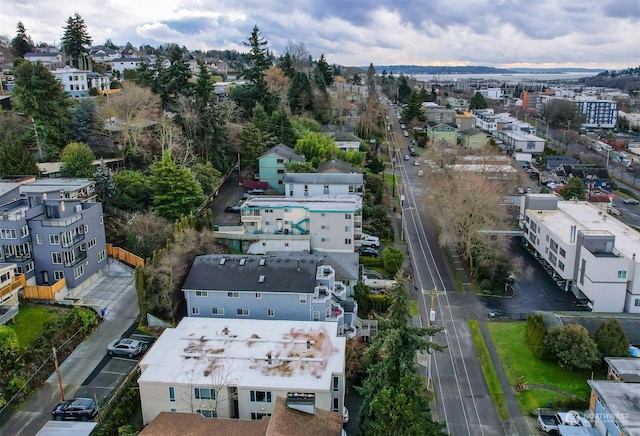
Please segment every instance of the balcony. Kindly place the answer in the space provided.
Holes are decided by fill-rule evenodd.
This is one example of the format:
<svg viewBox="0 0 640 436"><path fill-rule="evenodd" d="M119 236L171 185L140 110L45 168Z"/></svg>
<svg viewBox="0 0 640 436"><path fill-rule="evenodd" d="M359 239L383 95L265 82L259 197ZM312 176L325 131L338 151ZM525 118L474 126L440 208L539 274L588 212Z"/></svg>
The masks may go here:
<svg viewBox="0 0 640 436"><path fill-rule="evenodd" d="M72 267L78 264L87 258L87 252L85 251L78 251L72 260L68 262L66 260L64 264L65 266L66 267Z"/></svg>
<svg viewBox="0 0 640 436"><path fill-rule="evenodd" d="M24 274L19 274L21 275L14 276L12 281L0 287L0 301L4 301L12 292L18 290L26 285L26 279Z"/></svg>
<svg viewBox="0 0 640 436"><path fill-rule="evenodd" d="M245 215L244 212L241 216L241 221L244 223L252 222L256 222L257 223L262 222L262 216L258 215L249 214Z"/></svg>
<svg viewBox="0 0 640 436"><path fill-rule="evenodd" d="M15 305L4 305L0 306L0 325L3 325L14 318L19 312L19 306L17 301Z"/></svg>
<svg viewBox="0 0 640 436"><path fill-rule="evenodd" d="M20 255L17 254L13 255L6 255L5 258L5 262L10 263L14 263L29 261L33 259L33 257L31 253L26 253L28 254Z"/></svg>
<svg viewBox="0 0 640 436"><path fill-rule="evenodd" d="M71 247L84 240L86 236L82 233L77 233L69 240L65 241L66 237L61 237L61 245L63 248L67 248Z"/></svg>

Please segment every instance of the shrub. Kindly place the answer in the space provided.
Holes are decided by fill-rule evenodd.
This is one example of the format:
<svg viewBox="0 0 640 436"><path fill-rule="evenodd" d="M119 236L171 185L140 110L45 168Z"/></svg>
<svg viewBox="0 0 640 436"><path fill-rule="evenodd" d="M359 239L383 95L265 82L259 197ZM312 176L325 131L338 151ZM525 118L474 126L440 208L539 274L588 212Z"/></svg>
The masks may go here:
<svg viewBox="0 0 640 436"><path fill-rule="evenodd" d="M369 298L372 309L379 313L386 313L391 304L392 300L391 296L385 295L375 294L369 295Z"/></svg>
<svg viewBox="0 0 640 436"><path fill-rule="evenodd" d="M570 324L565 326L550 329L544 342L549 350L559 361L560 367L568 369L590 369L601 360L596 343L590 337L587 330L581 325Z"/></svg>
<svg viewBox="0 0 640 436"><path fill-rule="evenodd" d="M599 351L603 357L624 357L628 356L628 351L629 341L617 318L610 318L610 319L600 324L594 335L594 340L597 345Z"/></svg>
<svg viewBox="0 0 640 436"><path fill-rule="evenodd" d="M394 274L401 270L404 262L404 256L402 252L398 249L392 246L387 246L382 253L383 265L385 270L390 273Z"/></svg>
<svg viewBox="0 0 640 436"><path fill-rule="evenodd" d="M544 327L542 314L530 314L527 318L525 329L525 342L528 347L536 358L543 360L550 357L544 342L547 334L546 328Z"/></svg>

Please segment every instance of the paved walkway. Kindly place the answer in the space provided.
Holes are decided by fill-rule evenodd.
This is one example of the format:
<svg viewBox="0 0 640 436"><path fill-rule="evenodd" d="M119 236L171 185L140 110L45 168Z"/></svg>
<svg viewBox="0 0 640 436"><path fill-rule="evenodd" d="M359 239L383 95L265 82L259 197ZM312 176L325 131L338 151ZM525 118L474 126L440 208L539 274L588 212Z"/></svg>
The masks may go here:
<svg viewBox="0 0 640 436"><path fill-rule="evenodd" d="M60 365L65 398L72 398L78 389L102 360L108 343L120 337L136 320L139 314L136 294L133 282L133 274L128 268L110 259L110 263L103 272L103 276L84 291L81 296L89 305L107 308L106 316L92 335L73 351L69 357ZM51 411L60 400L57 379L55 373L50 376L45 384L17 411L0 428L0 435L33 436L50 419Z"/></svg>

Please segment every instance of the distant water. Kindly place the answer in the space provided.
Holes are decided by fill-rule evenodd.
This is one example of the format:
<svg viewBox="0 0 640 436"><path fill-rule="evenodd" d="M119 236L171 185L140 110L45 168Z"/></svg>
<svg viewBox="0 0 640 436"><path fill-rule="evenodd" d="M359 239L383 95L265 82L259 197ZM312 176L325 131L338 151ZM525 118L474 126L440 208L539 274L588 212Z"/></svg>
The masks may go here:
<svg viewBox="0 0 640 436"><path fill-rule="evenodd" d="M479 79L505 81L519 82L526 81L535 81L566 80L579 79L579 78L595 76L597 72L572 72L568 73L534 73L512 74L443 74L439 75L435 74L422 74L410 75L420 82L428 82L436 79L442 81L450 80L454 81L462 79Z"/></svg>

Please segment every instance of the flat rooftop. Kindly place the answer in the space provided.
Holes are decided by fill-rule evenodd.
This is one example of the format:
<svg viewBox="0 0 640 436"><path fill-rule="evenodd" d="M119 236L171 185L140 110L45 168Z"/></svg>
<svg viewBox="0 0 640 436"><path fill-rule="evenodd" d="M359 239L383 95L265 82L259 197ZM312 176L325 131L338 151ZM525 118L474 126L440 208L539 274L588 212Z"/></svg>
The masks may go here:
<svg viewBox="0 0 640 436"><path fill-rule="evenodd" d="M631 357L629 358L621 358L605 357L606 363L626 382L640 383L640 359Z"/></svg>
<svg viewBox="0 0 640 436"><path fill-rule="evenodd" d="M640 254L640 233L587 201L576 201L558 200L557 210L546 210L538 211L532 208L529 212L531 217L548 228L566 245L575 245L570 241L571 227L576 226L576 230L595 235L600 234L610 234L615 236L614 250L620 253L629 259L633 258L634 254ZM548 194L532 194L536 196L548 196ZM640 256L636 256L636 262L640 262Z"/></svg>
<svg viewBox="0 0 640 436"><path fill-rule="evenodd" d="M78 190L92 185L94 182L88 179L72 178L42 178L29 183L21 184L20 189L21 193L41 193L46 192L61 191L65 192Z"/></svg>
<svg viewBox="0 0 640 436"><path fill-rule="evenodd" d="M606 405L609 413L615 417L616 422L623 426L626 435L640 435L640 384L609 381L605 381L587 380L588 384L594 389Z"/></svg>
<svg viewBox="0 0 640 436"><path fill-rule="evenodd" d="M138 383L158 383L196 385L209 385L214 380L220 380L219 384L271 389L289 389L294 387L299 391L330 390L333 373L343 373L345 365L345 337L337 337L337 324L330 322L309 322L275 320L184 318L176 328L166 329L140 362L141 374Z"/></svg>
<svg viewBox="0 0 640 436"><path fill-rule="evenodd" d="M334 211L338 212L347 211L354 211L362 208L362 198L357 195L317 195L319 196L297 197L273 196L259 196L251 197L242 204L242 208L252 207L257 208L281 208L288 207L292 208L297 207L306 209L310 211Z"/></svg>

